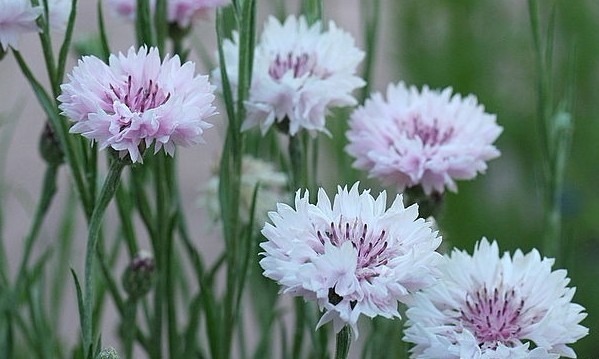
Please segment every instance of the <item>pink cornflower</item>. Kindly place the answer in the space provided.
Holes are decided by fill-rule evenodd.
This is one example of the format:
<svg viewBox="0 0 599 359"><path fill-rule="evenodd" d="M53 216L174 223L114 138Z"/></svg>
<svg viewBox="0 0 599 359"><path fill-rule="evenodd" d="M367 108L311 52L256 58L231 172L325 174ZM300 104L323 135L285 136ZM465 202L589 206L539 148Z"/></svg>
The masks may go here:
<svg viewBox="0 0 599 359"><path fill-rule="evenodd" d="M136 16L136 12L137 0L108 0L108 4L114 14L126 20L131 21L135 21ZM150 0L150 7L152 10L155 6L155 0Z"/></svg>
<svg viewBox="0 0 599 359"><path fill-rule="evenodd" d="M157 49L141 47L139 51L130 48L127 54L111 55L108 65L96 57L88 56L82 58L69 76L69 82L61 85L62 93L58 98L63 114L76 122L69 132L79 133L87 138L98 142L100 149L111 147L119 152L122 157L128 154L133 162L142 162L140 149L154 144L154 152L158 151L162 148L170 155L174 154L176 144L186 146L203 142L203 131L213 126L203 120L215 113L213 87L208 81L208 76L194 76L195 64L189 61L181 65L178 55L161 60Z"/></svg>
<svg viewBox="0 0 599 359"><path fill-rule="evenodd" d="M209 11L218 7L224 6L229 4L231 0L167 0L167 19L170 23L174 23L183 28L188 27L194 19L204 17ZM126 19L131 21L135 20L136 10L136 0L109 0L109 4L115 14ZM150 0L150 8L153 14L156 4L156 0Z"/></svg>
<svg viewBox="0 0 599 359"><path fill-rule="evenodd" d="M43 12L43 8L39 6L32 7L30 0L0 0L0 44L3 51L7 51L9 46L18 50L18 44L19 36L23 33L41 31L37 25L36 20Z"/></svg>
<svg viewBox="0 0 599 359"><path fill-rule="evenodd" d="M386 101L379 92L374 94L363 106L355 110L351 116L349 129L347 135L349 143L345 150L355 158L354 167L368 171L370 177L378 178L386 185L394 185L402 192L406 187L421 185L426 195L434 192L443 193L446 187L453 192L457 191L455 180L472 179L487 168L486 161L498 157L501 153L492 145L503 129L496 124L496 116L484 112L483 106L478 104L473 94L463 98L448 88L441 91L431 90L426 86L420 91L413 86L409 88L401 82L397 85L388 85Z"/></svg>
<svg viewBox="0 0 599 359"><path fill-rule="evenodd" d="M518 358L557 358L561 356L575 358L575 352L567 346L588 334L588 329L578 323L587 316L583 307L571 302L576 289L566 287L569 282L566 270L551 270L554 260L541 257L536 249L525 255L519 249L512 257L507 252L500 257L497 242L489 243L484 237L475 247L473 255L456 250L438 267L442 275L437 284L415 294L406 313L408 319L404 340L415 344L412 350L411 358L432 359L471 358L475 359Z"/></svg>
<svg viewBox="0 0 599 359"><path fill-rule="evenodd" d="M167 0L168 14L168 20L172 23L176 23L183 28L188 27L195 18L205 17L209 11L218 7L224 6L230 3L230 0Z"/></svg>
<svg viewBox="0 0 599 359"><path fill-rule="evenodd" d="M344 325L350 325L357 337L357 321L361 314L371 317L379 315L388 318L399 317L398 302L402 302L413 292L431 285L435 279L437 262L442 258L436 251L442 240L430 227L430 223L418 218L417 204L405 208L399 194L388 209L384 190L376 199L368 191L358 192L358 182L349 189L339 187L332 204L323 189L319 190L317 204L310 204L307 190L302 197L299 190L295 198L295 209L279 202L276 212L268 213L273 224L267 223L261 231L268 241L261 243L264 257L260 262L265 276L278 282L282 287L282 292L303 297L307 300L316 301L321 310L325 311L317 326L333 321L335 331L339 332Z"/></svg>
<svg viewBox="0 0 599 359"><path fill-rule="evenodd" d="M365 54L355 46L351 35L337 27L333 21L329 22L328 30L323 31L320 22L309 25L304 17L289 16L282 25L275 17L269 17L255 51L252 80L249 99L246 103L247 117L242 126L244 130L259 126L263 134L276 122L288 128L288 134L294 135L301 130L328 132L325 126L325 118L331 107L351 106L357 103L351 92L365 84L361 78L354 74ZM237 86L237 70L239 59L239 43L238 34L234 33L233 40L227 40L224 44L225 60L227 73L233 87ZM218 83L220 79L220 69L216 69L212 75Z"/></svg>

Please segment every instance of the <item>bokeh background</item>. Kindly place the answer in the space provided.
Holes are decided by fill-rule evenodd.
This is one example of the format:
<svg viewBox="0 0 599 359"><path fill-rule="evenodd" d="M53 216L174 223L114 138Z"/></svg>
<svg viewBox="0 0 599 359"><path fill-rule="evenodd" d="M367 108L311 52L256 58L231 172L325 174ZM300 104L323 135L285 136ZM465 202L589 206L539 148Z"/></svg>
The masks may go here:
<svg viewBox="0 0 599 359"><path fill-rule="evenodd" d="M434 88L452 87L458 93L476 95L488 112L497 114L497 121L505 129L496 144L503 156L490 162L487 173L473 181L458 183L459 193L447 195L439 222L447 244L472 251L475 242L483 236L498 241L502 250L542 248L543 238L541 153L537 125L537 79L533 44L526 1L434 0L382 0L374 72L370 86L373 91L385 91L387 83L402 81L419 86L426 84ZM599 326L599 189L599 3L595 0L541 1L541 18L545 24L553 3L556 10L554 67L556 99L563 97L567 86L573 80L575 90L574 129L562 201L564 219L562 252L557 259L557 267L566 268L577 291L574 300L586 307L589 316L582 323L590 329L590 334L573 346L580 358L599 358L599 344L595 331ZM8 265L13 271L22 250L22 240L27 232L41 184L44 166L37 151L37 143L45 118L10 54L0 62L0 171L1 185L0 238L8 254ZM199 190L207 181L218 158L226 120L221 116L213 120L217 127L206 137L210 145L181 150L181 189L187 211L200 249L209 255L222 249L218 236L206 229L210 224L197 202ZM74 293L67 271L69 266L82 271L84 223L77 207L71 213L73 243L67 256L54 255L58 277L64 275L65 303L57 316L65 341L71 344L78 334ZM325 19L332 19L355 36L363 48L361 0L326 0ZM45 225L36 253L57 245L70 190L68 175L62 172L59 197ZM345 171L326 171L348 162L326 154L329 138L322 137L319 183L328 188L358 179L378 189L377 183L354 171L341 180L337 174ZM207 73L211 66L202 60L215 50L213 20L206 20L194 29L194 46L198 51L192 54L201 72ZM105 9L112 51L124 51L134 43L133 26L116 19ZM81 0L76 35L78 41L97 32L95 1ZM45 80L41 51L35 34L22 37L22 51L38 76ZM261 0L258 8L259 20L275 12L281 2L293 13L297 2ZM575 65L572 79L570 62ZM339 113L335 121L344 121Z"/></svg>

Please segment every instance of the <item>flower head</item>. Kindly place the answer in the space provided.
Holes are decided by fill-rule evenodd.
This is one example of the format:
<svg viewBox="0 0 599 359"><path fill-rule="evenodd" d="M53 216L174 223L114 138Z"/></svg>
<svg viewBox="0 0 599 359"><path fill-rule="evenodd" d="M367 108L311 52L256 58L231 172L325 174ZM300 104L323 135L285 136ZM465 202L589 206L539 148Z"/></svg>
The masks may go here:
<svg viewBox="0 0 599 359"><path fill-rule="evenodd" d="M207 12L215 8L226 5L231 2L228 0L170 0L167 2L168 14L168 21L171 23L177 23L180 27L184 28L189 26L194 18L205 16Z"/></svg>
<svg viewBox="0 0 599 359"><path fill-rule="evenodd" d="M379 315L388 318L399 317L398 302L402 302L413 292L433 283L436 273L436 263L442 258L435 250L442 240L430 228L430 223L418 218L417 206L404 207L401 194L397 196L388 210L384 191L375 199L368 191L358 192L358 182L350 189L339 187L332 204L323 189L319 190L317 204L310 204L307 191L302 197L297 191L295 202L295 209L285 204L278 204L277 211L269 213L273 224L267 223L261 233L268 239L260 245L265 250L264 257L260 262L265 276L279 282L283 292L315 301L325 312L317 326L332 321L337 332L345 325L350 325L357 335L357 321L361 314L371 317Z"/></svg>
<svg viewBox="0 0 599 359"><path fill-rule="evenodd" d="M566 287L569 281L565 270L551 271L553 259L542 258L536 249L525 255L519 250L511 257L507 252L500 258L497 242L490 243L484 238L476 246L472 257L465 252L456 250L439 267L442 277L437 284L416 294L407 311L408 322L404 340L416 344L412 350L412 358L540 358L577 357L569 345L588 334L588 329L578 324L585 317L584 308L571 302L575 289Z"/></svg>
<svg viewBox="0 0 599 359"><path fill-rule="evenodd" d="M272 163L248 155L243 157L240 193L240 214L241 220L245 223L249 222L252 205L254 197L254 192L258 186L254 211L254 223L259 224L263 224L268 220L267 213L279 202L283 202L291 197L286 188L289 179L285 173L277 171ZM217 173L209 181L202 191L202 195L200 199L201 205L207 209L209 214L215 222L221 218L218 190L219 186L219 178Z"/></svg>
<svg viewBox="0 0 599 359"><path fill-rule="evenodd" d="M333 22L329 22L329 30L322 32L320 22L309 26L304 17L289 16L282 25L274 16L267 21L261 38L255 50L252 81L249 99L246 104L248 116L243 125L243 130L259 125L263 134L276 122L289 127L288 131L292 136L302 129L328 133L325 127L325 117L330 107L355 105L356 101L352 95L352 91L364 85L364 81L355 74L356 68L364 56L363 52L355 47L354 40L350 35L337 27ZM224 45L225 59L228 77L233 86L237 85L237 72L239 40L238 35L234 34L233 41L227 40ZM220 80L220 70L216 69L213 76Z"/></svg>
<svg viewBox="0 0 599 359"><path fill-rule="evenodd" d="M94 56L84 56L69 76L69 82L61 85L62 93L57 99L62 102L60 107L65 115L77 123L69 131L81 134L87 138L98 142L101 149L111 147L120 152L121 157L129 154L133 162L142 161L140 147L153 145L156 153L162 148L170 155L174 154L176 144L186 146L203 142L203 131L212 126L203 120L215 113L213 87L208 81L207 76L194 76L195 66L193 62L187 62L182 65L177 55L161 60L157 49L142 47L138 52L131 47L127 54L111 55L108 65Z"/></svg>
<svg viewBox="0 0 599 359"><path fill-rule="evenodd" d="M427 195L433 192L443 193L446 186L451 191L457 191L455 179L473 179L479 172L483 172L487 169L486 161L498 157L500 152L492 145L503 129L496 124L495 115L487 114L472 94L464 98L456 94L452 95L452 88L447 88L441 91L430 90L426 85L420 92L414 87L409 88L401 82L397 85L388 85L386 102L380 93L375 94L361 107L355 110L350 119L350 128L347 133L349 142L346 151L355 158L354 167L368 171L370 176L378 178L387 185L395 185L401 191L407 187L421 185Z"/></svg>
<svg viewBox="0 0 599 359"><path fill-rule="evenodd" d="M113 13L114 14L119 17L129 21L135 21L136 16L137 0L108 0L108 4ZM150 7L152 10L155 6L155 0L150 0Z"/></svg>
<svg viewBox="0 0 599 359"><path fill-rule="evenodd" d="M18 41L20 34L30 32L35 32L40 30L37 25L36 20L43 12L43 8L39 6L32 7L30 0L0 0L0 45L3 51L7 51L9 46L18 49Z"/></svg>
<svg viewBox="0 0 599 359"><path fill-rule="evenodd" d="M231 0L167 0L167 19L170 23L174 23L183 28L188 27L195 18L205 16L207 12L215 8L227 5ZM131 21L135 20L136 10L136 0L109 0L109 4L115 14L126 19ZM156 5L156 0L150 0L150 8L153 13Z"/></svg>

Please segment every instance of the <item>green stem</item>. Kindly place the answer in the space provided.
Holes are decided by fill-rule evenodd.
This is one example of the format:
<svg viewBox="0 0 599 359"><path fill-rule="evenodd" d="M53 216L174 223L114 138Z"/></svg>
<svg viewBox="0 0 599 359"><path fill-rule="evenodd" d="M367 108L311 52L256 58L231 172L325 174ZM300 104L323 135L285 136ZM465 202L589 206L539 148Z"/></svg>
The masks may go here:
<svg viewBox="0 0 599 359"><path fill-rule="evenodd" d="M291 164L292 180L292 186L294 191L300 189L306 189L308 184L307 163L307 158L303 142L299 133L294 136L290 136L288 149ZM307 308L306 304L302 298L295 298L294 302L295 316L295 325L292 350L293 358L301 358L302 351L304 340L304 331L306 324L306 312Z"/></svg>
<svg viewBox="0 0 599 359"><path fill-rule="evenodd" d="M289 145L288 149L291 163L292 179L292 186L294 191L298 189L306 189L308 185L307 160L306 152L300 134L296 134L295 136L289 136Z"/></svg>
<svg viewBox="0 0 599 359"><path fill-rule="evenodd" d="M364 27L365 49L365 57L362 76L366 83L361 92L360 103L364 103L365 100L370 93L372 81L376 52L377 38L380 20L380 0L361 0Z"/></svg>
<svg viewBox="0 0 599 359"><path fill-rule="evenodd" d="M152 239L156 261L157 275L156 290L154 294L154 315L151 328L151 335L154 339L153 344L153 350L150 356L154 359L162 358L162 333L163 306L166 287L165 286L165 257L166 251L164 250L165 238L165 192L163 188L161 159L164 153L158 153L153 164L155 171L155 178L156 210L156 216L154 219L154 233L155 237Z"/></svg>
<svg viewBox="0 0 599 359"><path fill-rule="evenodd" d="M34 218L34 221L26 238L24 251L18 273L16 287L18 291L19 285L25 277L24 273L28 264L33 246L38 236L41 226L56 192L56 179L58 170L58 166L50 165L46 169L42 189L40 202L38 204Z"/></svg>
<svg viewBox="0 0 599 359"><path fill-rule="evenodd" d="M323 0L303 0L302 7L302 13L304 13L309 24L312 24L318 21L322 21L323 13Z"/></svg>
<svg viewBox="0 0 599 359"><path fill-rule="evenodd" d="M135 300L131 299L128 299L125 305L123 319L123 333L124 337L125 357L127 359L133 359L133 345L135 337L137 304Z"/></svg>
<svg viewBox="0 0 599 359"><path fill-rule="evenodd" d="M341 330L338 334L337 332L336 340L335 359L347 359L349 351L351 342L351 328L346 325Z"/></svg>
<svg viewBox="0 0 599 359"><path fill-rule="evenodd" d="M84 352L86 356L90 349L93 349L93 330L92 315L94 303L94 274L93 267L97 244L104 214L108 205L118 186L121 173L126 163L118 159L114 159L112 162L100 194L93 210L89 224L85 262L84 287L84 299L83 326L82 330L83 338Z"/></svg>
<svg viewBox="0 0 599 359"><path fill-rule="evenodd" d="M293 355L291 356L295 359L298 359L302 357L302 350L304 338L304 329L306 321L305 318L306 304L302 298L294 298L295 322L295 327L294 331L292 351Z"/></svg>

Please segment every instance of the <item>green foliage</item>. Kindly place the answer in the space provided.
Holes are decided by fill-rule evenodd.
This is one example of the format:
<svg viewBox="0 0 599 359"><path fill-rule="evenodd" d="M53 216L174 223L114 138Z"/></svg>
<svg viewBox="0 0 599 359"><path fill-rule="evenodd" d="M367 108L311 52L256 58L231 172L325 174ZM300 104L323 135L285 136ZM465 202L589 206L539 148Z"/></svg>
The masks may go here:
<svg viewBox="0 0 599 359"><path fill-rule="evenodd" d="M498 240L501 250L512 251L518 248L527 251L534 247L542 248L546 228L543 224L543 152L538 121L536 56L526 2L509 5L504 3L467 0L446 2L405 0L397 2L394 6L396 32L400 35L396 52L397 73L394 77L417 85L428 84L432 87L450 86L463 95L474 93L489 112L497 114L498 122L505 129L496 144L503 156L489 163L488 173L469 183L459 182L459 193L446 196L446 205L440 222L446 244L471 251L475 242L482 236ZM562 248L557 256L558 267L567 268L573 286L578 287L575 301L585 306L590 314L583 324L593 330L599 323L592 313L599 310L597 287L594 283L599 271L592 258L599 249L599 234L596 224L599 213L597 183L599 172L596 144L599 139L598 103L595 98L598 69L599 43L596 35L599 31L594 1L583 0L575 3L555 0L552 63L546 70L553 76L551 92L543 95L557 100L547 104L553 113L559 112L560 99L568 99L571 85L575 98L570 115L574 124L572 144L564 172L563 191L558 199L563 219ZM551 21L552 2L539 1L539 33L544 38ZM580 358L593 357L599 350L591 335L573 346Z"/></svg>

